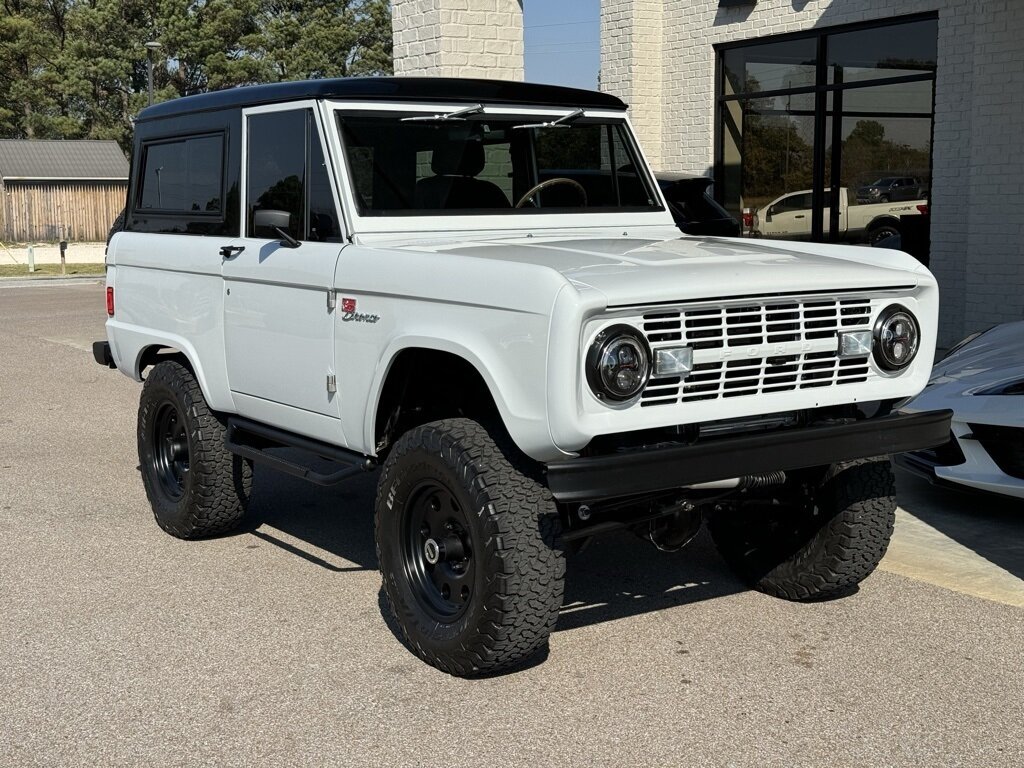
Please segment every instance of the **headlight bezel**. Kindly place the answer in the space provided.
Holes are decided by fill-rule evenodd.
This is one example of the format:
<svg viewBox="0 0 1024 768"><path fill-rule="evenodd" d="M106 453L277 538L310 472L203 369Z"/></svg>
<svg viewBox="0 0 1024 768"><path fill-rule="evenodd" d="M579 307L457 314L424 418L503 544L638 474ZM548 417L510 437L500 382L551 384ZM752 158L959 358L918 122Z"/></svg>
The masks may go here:
<svg viewBox="0 0 1024 768"><path fill-rule="evenodd" d="M622 405L636 400L642 393L650 379L653 369L651 348L644 334L636 326L620 323L600 329L591 343L586 356L585 369L586 377L592 393L603 403L611 405ZM610 351L612 347L623 341L638 354L638 382L627 394L621 391L616 391L613 385L608 383L608 375L602 368L606 353Z"/></svg>
<svg viewBox="0 0 1024 768"><path fill-rule="evenodd" d="M873 325L872 332L873 338L872 357L877 367L884 376L899 376L910 367L920 350L921 342L921 326L913 312L901 304L890 304L881 312ZM913 335L905 338L885 339L885 333L889 324L902 319L909 323ZM903 360L896 360L889 349L890 345L901 341L910 345L911 350Z"/></svg>

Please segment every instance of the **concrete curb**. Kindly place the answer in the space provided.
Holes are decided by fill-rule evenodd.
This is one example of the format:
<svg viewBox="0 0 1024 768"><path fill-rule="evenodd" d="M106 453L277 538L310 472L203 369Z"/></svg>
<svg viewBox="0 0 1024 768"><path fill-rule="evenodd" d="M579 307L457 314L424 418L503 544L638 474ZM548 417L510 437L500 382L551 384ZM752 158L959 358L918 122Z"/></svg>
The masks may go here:
<svg viewBox="0 0 1024 768"><path fill-rule="evenodd" d="M48 286L53 287L57 285L70 283L74 284L94 282L102 284L105 280L104 275L83 275L79 276L42 276L30 278L12 277L0 277L0 288L15 288Z"/></svg>

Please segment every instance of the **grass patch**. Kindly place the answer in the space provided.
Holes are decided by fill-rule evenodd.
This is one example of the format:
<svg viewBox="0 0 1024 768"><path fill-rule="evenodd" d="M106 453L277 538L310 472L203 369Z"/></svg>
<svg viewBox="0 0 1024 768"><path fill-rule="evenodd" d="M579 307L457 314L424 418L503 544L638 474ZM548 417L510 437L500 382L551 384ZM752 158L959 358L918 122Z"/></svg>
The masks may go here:
<svg viewBox="0 0 1024 768"><path fill-rule="evenodd" d="M61 269L59 264L37 264L34 272L29 272L27 265L19 264L0 264L0 278L9 277L27 278L61 276ZM66 276L105 275L105 264L99 263L89 263L87 264L66 264Z"/></svg>

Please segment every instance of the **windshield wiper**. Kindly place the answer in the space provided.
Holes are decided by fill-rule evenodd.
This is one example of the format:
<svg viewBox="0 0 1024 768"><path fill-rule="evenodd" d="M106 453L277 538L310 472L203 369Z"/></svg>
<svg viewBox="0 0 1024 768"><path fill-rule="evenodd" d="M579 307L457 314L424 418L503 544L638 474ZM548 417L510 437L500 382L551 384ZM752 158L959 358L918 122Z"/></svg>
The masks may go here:
<svg viewBox="0 0 1024 768"><path fill-rule="evenodd" d="M580 108L556 120L545 122L519 125L513 126L513 129L554 128L565 128L570 127L569 123L584 115L584 109Z"/></svg>
<svg viewBox="0 0 1024 768"><path fill-rule="evenodd" d="M433 122L460 121L464 120L466 116L483 112L485 107L481 104L477 104L442 114L406 117L399 121L404 122L426 121Z"/></svg>

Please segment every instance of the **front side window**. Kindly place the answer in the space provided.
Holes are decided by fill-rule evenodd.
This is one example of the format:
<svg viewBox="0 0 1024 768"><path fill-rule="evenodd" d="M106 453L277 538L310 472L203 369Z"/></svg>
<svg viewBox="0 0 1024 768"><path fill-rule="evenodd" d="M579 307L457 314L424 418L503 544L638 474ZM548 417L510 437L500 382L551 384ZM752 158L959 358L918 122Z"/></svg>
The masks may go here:
<svg viewBox="0 0 1024 768"><path fill-rule="evenodd" d="M422 120L422 113L339 114L339 122L357 205L361 216L414 215L462 215L508 213L530 214L661 210L622 120L579 117L558 127L535 127L551 117L479 114L451 120Z"/></svg>
<svg viewBox="0 0 1024 768"><path fill-rule="evenodd" d="M248 119L247 176L247 234L252 237L277 239L276 227L298 240L340 242L341 233L333 195L317 126L311 110L304 109L252 115Z"/></svg>

